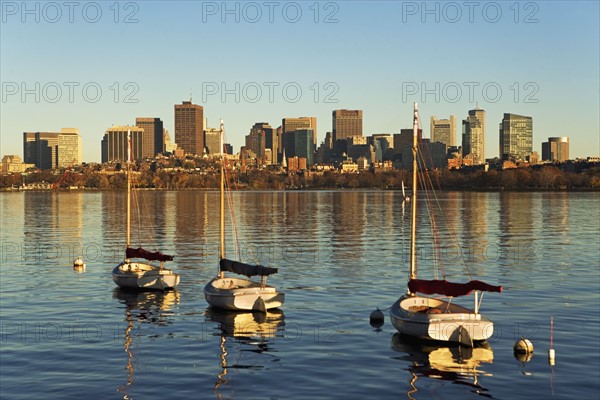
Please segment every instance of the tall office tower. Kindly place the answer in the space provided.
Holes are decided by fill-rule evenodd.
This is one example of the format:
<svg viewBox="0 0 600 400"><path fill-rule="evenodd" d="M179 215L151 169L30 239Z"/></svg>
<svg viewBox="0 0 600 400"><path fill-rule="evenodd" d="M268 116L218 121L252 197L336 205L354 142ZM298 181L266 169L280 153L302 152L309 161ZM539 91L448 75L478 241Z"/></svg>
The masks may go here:
<svg viewBox="0 0 600 400"><path fill-rule="evenodd" d="M314 133L314 142L316 146L317 124L317 117L300 117L298 118L283 118L281 128L282 126L282 134L287 132L291 132L300 129L312 129Z"/></svg>
<svg viewBox="0 0 600 400"><path fill-rule="evenodd" d="M316 150L314 142L314 131L311 129L296 129L298 130L286 132L283 134L284 138L284 149L286 157L290 158L293 157L305 158L308 167L312 166L314 163L315 152Z"/></svg>
<svg viewBox="0 0 600 400"><path fill-rule="evenodd" d="M127 161L128 153L127 155L128 145L127 141L128 133L130 131L132 149L131 156L132 161L137 160L141 160L144 158L142 148L143 150L143 145L144 129L136 126L113 126L106 131L101 142L101 148L102 152L101 157L101 162L103 163L111 161L119 161L123 162Z"/></svg>
<svg viewBox="0 0 600 400"><path fill-rule="evenodd" d="M204 132L204 140L205 146L207 153L211 156L215 156L223 154L223 149L221 148L222 138L221 139L222 132L220 128L209 128L207 127Z"/></svg>
<svg viewBox="0 0 600 400"><path fill-rule="evenodd" d="M485 110L478 108L468 111L468 115L467 119L462 121L463 132L462 135L462 143L463 157L472 159L474 164L481 164L485 163Z"/></svg>
<svg viewBox="0 0 600 400"><path fill-rule="evenodd" d="M563 162L569 160L569 137L549 137L547 142L542 142L542 160L548 161Z"/></svg>
<svg viewBox="0 0 600 400"><path fill-rule="evenodd" d="M334 143L339 140L344 140L349 137L356 136L363 136L363 127L362 122L363 114L363 110L353 110L342 109L332 111L332 130Z"/></svg>
<svg viewBox="0 0 600 400"><path fill-rule="evenodd" d="M53 132L24 132L23 135L24 157L24 162L28 164L33 164L38 168L44 170L57 168L58 164L58 141L59 133Z"/></svg>
<svg viewBox="0 0 600 400"><path fill-rule="evenodd" d="M283 149L283 128L281 124L280 126L276 128L275 132L276 132L277 141L278 143L277 156L274 155L273 157L277 157L276 163L280 163L283 162L283 153L282 155Z"/></svg>
<svg viewBox="0 0 600 400"><path fill-rule="evenodd" d="M266 149L271 149L270 156L271 154L270 160L267 161L271 164L277 164L277 156L279 149L280 144L276 129L272 128L269 124L265 124L261 129L265 132L265 145Z"/></svg>
<svg viewBox="0 0 600 400"><path fill-rule="evenodd" d="M456 117L452 114L449 119L437 119L435 116L431 116L430 123L430 137L432 143L437 142L441 142L449 146L456 146Z"/></svg>
<svg viewBox="0 0 600 400"><path fill-rule="evenodd" d="M518 160L526 160L532 152L532 142L533 126L532 117L523 116L509 113L504 113L504 117L499 125L499 155L500 159L505 160L511 159Z"/></svg>
<svg viewBox="0 0 600 400"><path fill-rule="evenodd" d="M269 164L273 163L273 153L276 153L277 147L273 148L273 129L267 122L259 122L254 124L249 133L245 138L245 143L246 149L251 150L258 158L265 157L267 148L271 149L270 158L265 161ZM267 144L267 134L269 134L270 143ZM278 140L275 134L275 142Z"/></svg>
<svg viewBox="0 0 600 400"><path fill-rule="evenodd" d="M159 118L147 117L138 117L136 120L136 126L144 129L143 148L142 150L144 157L148 157L152 158L156 155L165 151L165 146L163 121Z"/></svg>
<svg viewBox="0 0 600 400"><path fill-rule="evenodd" d="M71 165L81 164L82 160L82 145L79 133L79 129L75 128L62 128L58 137L58 143L57 154L58 158L57 163L58 168L68 167Z"/></svg>
<svg viewBox="0 0 600 400"><path fill-rule="evenodd" d="M179 105L175 105L175 140L180 148L182 148L186 154L202 155L204 151L204 116L203 107L192 103L191 101L184 101Z"/></svg>

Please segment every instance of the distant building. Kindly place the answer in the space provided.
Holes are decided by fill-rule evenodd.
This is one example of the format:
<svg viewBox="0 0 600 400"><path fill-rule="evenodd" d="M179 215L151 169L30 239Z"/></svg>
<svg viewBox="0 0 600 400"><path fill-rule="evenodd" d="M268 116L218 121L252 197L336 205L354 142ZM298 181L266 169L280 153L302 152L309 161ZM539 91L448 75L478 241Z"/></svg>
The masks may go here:
<svg viewBox="0 0 600 400"><path fill-rule="evenodd" d="M202 106L196 105L189 101L183 101L182 104L174 105L175 113L175 137L178 147L182 148L186 154L202 155L204 151L204 111Z"/></svg>
<svg viewBox="0 0 600 400"><path fill-rule="evenodd" d="M44 170L57 168L58 162L57 149L58 151L58 139L59 133L55 132L23 132L24 158L24 162L27 163L33 164L38 168Z"/></svg>
<svg viewBox="0 0 600 400"><path fill-rule="evenodd" d="M430 139L421 139L419 146L419 148L422 152L422 161L426 169L440 169L448 167L448 157L447 159L448 148L445 143L439 142L431 142ZM413 157L412 150L412 144L408 145L404 145L402 152L402 165L403 169L412 170Z"/></svg>
<svg viewBox="0 0 600 400"><path fill-rule="evenodd" d="M291 132L300 129L312 129L314 133L314 143L316 147L317 133L317 117L300 117L298 118L283 118L281 127L282 129L282 135L287 132Z"/></svg>
<svg viewBox="0 0 600 400"><path fill-rule="evenodd" d="M332 127L333 141L344 140L349 137L356 136L363 136L363 110L353 110L341 109L332 111Z"/></svg>
<svg viewBox="0 0 600 400"><path fill-rule="evenodd" d="M62 128L58 136L57 163L58 168L63 168L82 163L82 147L81 138L79 134L79 129L75 128Z"/></svg>
<svg viewBox="0 0 600 400"><path fill-rule="evenodd" d="M144 157L151 158L158 154L165 152L165 143L163 122L160 118L146 117L138 117L136 120L136 126L144 129L143 146L142 152Z"/></svg>
<svg viewBox="0 0 600 400"><path fill-rule="evenodd" d="M293 131L285 132L283 136L283 146L285 153L288 158L288 162L291 157L305 158L306 160L307 167L314 165L315 156L314 131L311 129L299 129Z"/></svg>
<svg viewBox="0 0 600 400"><path fill-rule="evenodd" d="M209 128L207 127L204 132L204 140L206 151L210 156L214 156L219 155L223 153L223 149L221 147L222 133L221 129L213 128Z"/></svg>
<svg viewBox="0 0 600 400"><path fill-rule="evenodd" d="M500 151L499 158L502 160L526 160L532 152L532 148L533 126L532 117L517 115L515 114L505 113L502 121L499 126L499 141Z"/></svg>
<svg viewBox="0 0 600 400"><path fill-rule="evenodd" d="M131 157L132 161L141 160L145 158L143 154L143 145L144 129L136 126L113 126L106 131L101 142L101 162L104 163L114 161L126 162L128 157L128 132L130 132L131 142Z"/></svg>
<svg viewBox="0 0 600 400"><path fill-rule="evenodd" d="M485 164L485 110L477 108L469 111L467 119L462 121L463 132L462 135L462 140L463 158L471 159L474 164Z"/></svg>
<svg viewBox="0 0 600 400"><path fill-rule="evenodd" d="M169 153L174 154L174 153L177 148L177 144L174 142L172 142L171 137L168 130L164 129L164 153Z"/></svg>
<svg viewBox="0 0 600 400"><path fill-rule="evenodd" d="M62 168L74 164L78 164L82 162L81 142L78 129L74 128L64 128L59 132L23 132L23 146L24 162L27 164L32 164L43 170L48 169Z"/></svg>
<svg viewBox="0 0 600 400"><path fill-rule="evenodd" d="M431 116L430 123L430 134L431 142L441 142L451 147L456 146L456 117L452 114L449 119L438 119L434 116Z"/></svg>
<svg viewBox="0 0 600 400"><path fill-rule="evenodd" d="M256 157L261 159L265 157L266 143L266 129L270 130L272 137L272 128L268 123L264 122L260 122L254 124L249 133L245 138L246 148L251 150L256 156ZM268 160L270 165L272 160Z"/></svg>
<svg viewBox="0 0 600 400"><path fill-rule="evenodd" d="M569 137L549 137L547 142L542 142L542 160L546 161L563 162L569 160Z"/></svg>
<svg viewBox="0 0 600 400"><path fill-rule="evenodd" d="M32 164L27 164L23 163L21 158L16 155L5 155L2 159L0 167L0 172L5 173L19 173L23 172L28 168L35 166Z"/></svg>

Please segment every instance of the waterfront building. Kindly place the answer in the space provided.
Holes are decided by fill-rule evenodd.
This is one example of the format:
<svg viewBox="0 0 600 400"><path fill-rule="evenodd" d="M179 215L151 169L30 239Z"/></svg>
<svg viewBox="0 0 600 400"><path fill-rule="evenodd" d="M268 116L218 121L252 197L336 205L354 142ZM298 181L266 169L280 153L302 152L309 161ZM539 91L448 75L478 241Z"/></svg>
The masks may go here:
<svg viewBox="0 0 600 400"><path fill-rule="evenodd" d="M463 132L462 133L462 141L463 157L472 160L474 164L485 164L485 110L478 108L471 110L469 110L467 119L462 121Z"/></svg>
<svg viewBox="0 0 600 400"><path fill-rule="evenodd" d="M453 114L447 119L439 119L435 116L431 116L430 123L430 134L431 142L441 142L445 144L450 147L456 146L456 118Z"/></svg>
<svg viewBox="0 0 600 400"><path fill-rule="evenodd" d="M113 126L106 131L101 142L101 162L104 163L114 161L126 162L128 156L127 152L128 148L128 144L127 140L129 131L131 139L131 159L136 161L144 159L143 152L143 143L144 129L136 126Z"/></svg>
<svg viewBox="0 0 600 400"><path fill-rule="evenodd" d="M549 137L547 142L542 142L542 160L547 161L559 162L563 162L569 160L569 137Z"/></svg>
<svg viewBox="0 0 600 400"><path fill-rule="evenodd" d="M58 139L59 133L55 132L23 132L23 145L24 163L34 164L38 168L44 170L57 168L58 162L57 149L58 151Z"/></svg>
<svg viewBox="0 0 600 400"><path fill-rule="evenodd" d="M290 132L285 132L283 136L283 149L288 158L292 157L305 158L306 160L307 167L314 165L315 155L316 150L314 142L314 131L311 129L298 129Z"/></svg>
<svg viewBox="0 0 600 400"><path fill-rule="evenodd" d="M138 117L136 120L136 126L144 129L142 153L144 157L151 158L158 154L165 152L165 142L163 122L160 118L148 117Z"/></svg>
<svg viewBox="0 0 600 400"><path fill-rule="evenodd" d="M334 145L335 147L335 142L339 140L344 140L349 137L358 136L363 136L363 110L354 110L340 109L332 111L332 130Z"/></svg>
<svg viewBox="0 0 600 400"><path fill-rule="evenodd" d="M499 125L499 143L500 149L499 158L502 160L527 160L532 152L532 146L533 126L532 117L517 115L515 114L505 113L501 123Z"/></svg>
<svg viewBox="0 0 600 400"><path fill-rule="evenodd" d="M186 154L202 155L204 151L204 112L203 107L192 103L191 101L184 101L180 104L174 105L175 113L175 140L179 148L183 149Z"/></svg>
<svg viewBox="0 0 600 400"><path fill-rule="evenodd" d="M209 128L207 127L204 132L204 141L207 154L211 156L217 156L223 153L223 149L221 147L222 140L221 135L222 137L222 132L220 128Z"/></svg>
<svg viewBox="0 0 600 400"><path fill-rule="evenodd" d="M314 143L316 147L317 125L317 117L310 117L288 118L290 117L282 119L281 131L282 135L287 132L292 132L299 129L312 129L314 133Z"/></svg>
<svg viewBox="0 0 600 400"><path fill-rule="evenodd" d="M81 138L79 134L79 129L75 128L62 128L58 136L57 151L57 168L63 168L82 163L82 147Z"/></svg>

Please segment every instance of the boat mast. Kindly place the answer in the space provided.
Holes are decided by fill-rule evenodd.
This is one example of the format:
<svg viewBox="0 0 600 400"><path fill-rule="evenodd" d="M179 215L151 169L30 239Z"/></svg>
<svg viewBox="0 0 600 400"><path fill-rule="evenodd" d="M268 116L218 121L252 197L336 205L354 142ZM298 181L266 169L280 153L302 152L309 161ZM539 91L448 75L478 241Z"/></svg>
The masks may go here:
<svg viewBox="0 0 600 400"><path fill-rule="evenodd" d="M223 147L224 125L223 121L221 118L220 131L220 148L221 156L220 179L220 256L219 254L220 260L225 259L225 244L224 240L225 232L225 203L224 199L225 169L224 170L225 156ZM219 269L219 276L222 280L224 277L224 272Z"/></svg>
<svg viewBox="0 0 600 400"><path fill-rule="evenodd" d="M130 171L131 149L131 137L130 130L128 130L127 137L127 159L126 166L127 188L127 199L126 212L127 216L126 227L126 248L130 248L131 234L131 198ZM129 261L128 257L126 260Z"/></svg>
<svg viewBox="0 0 600 400"><path fill-rule="evenodd" d="M416 266L416 231L417 209L417 171L418 165L417 161L418 129L419 121L417 104L415 101L414 106L413 131L413 145L412 149L413 161L412 185L411 212L411 226L410 249L410 270L409 279L416 279L417 275Z"/></svg>

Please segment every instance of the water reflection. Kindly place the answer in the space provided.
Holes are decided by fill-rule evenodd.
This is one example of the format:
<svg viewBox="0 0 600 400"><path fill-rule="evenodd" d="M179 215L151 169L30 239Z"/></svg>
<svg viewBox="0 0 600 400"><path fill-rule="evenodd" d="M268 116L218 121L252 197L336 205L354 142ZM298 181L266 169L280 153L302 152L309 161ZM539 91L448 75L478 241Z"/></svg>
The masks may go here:
<svg viewBox="0 0 600 400"><path fill-rule="evenodd" d="M266 313L239 312L218 310L210 307L205 312L206 320L218 323L220 340L220 371L215 382L214 391L218 399L223 399L222 387L230 381L229 368L238 369L261 369L262 365L240 363L241 352L236 362L230 363L228 359L227 338L233 338L234 342L242 345L240 352L249 351L258 354L268 354L273 352L273 342L278 333L284 326L284 313L280 310L270 310Z"/></svg>
<svg viewBox="0 0 600 400"><path fill-rule="evenodd" d="M392 338L392 349L406 355L398 358L410 362L408 369L410 373L410 390L406 392L409 399L414 399L413 395L427 385L418 385L419 378L424 378L446 380L458 384L470 386L473 393L486 397L493 398L489 390L482 385L478 379L482 376L492 376L481 368L482 363L493 363L493 352L487 341L473 348L458 346L439 345L435 343L422 341L396 333Z"/></svg>
<svg viewBox="0 0 600 400"><path fill-rule="evenodd" d="M120 385L117 389L118 392L123 394L123 399L130 399L129 390L134 381L134 376L135 368L139 363L134 354L134 347L138 349L142 336L142 324L165 325L170 324L170 318L172 314L170 310L174 305L179 303L180 296L178 291L158 292L145 292L127 291L116 287L113 292L113 298L118 299L121 303L125 305L125 317L126 325L124 331L124 349L127 355L127 363L125 368L127 371L127 382ZM136 346L134 340L138 342ZM136 330L136 322L138 326Z"/></svg>

